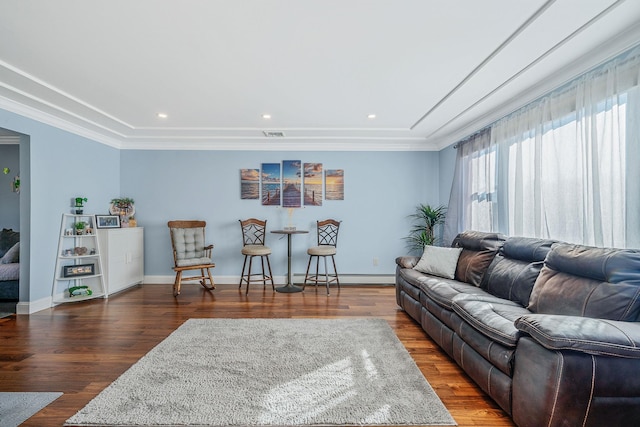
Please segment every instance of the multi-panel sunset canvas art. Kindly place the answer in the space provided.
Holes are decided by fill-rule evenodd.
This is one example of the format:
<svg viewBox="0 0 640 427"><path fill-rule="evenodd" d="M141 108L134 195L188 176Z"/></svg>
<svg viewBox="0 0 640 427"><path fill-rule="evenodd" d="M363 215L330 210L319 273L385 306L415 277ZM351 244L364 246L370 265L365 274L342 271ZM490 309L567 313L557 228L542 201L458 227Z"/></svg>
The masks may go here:
<svg viewBox="0 0 640 427"><path fill-rule="evenodd" d="M287 208L299 208L303 206L323 206L323 200L344 200L344 169L324 169L323 163L303 163L299 160L284 160L280 163L262 163L260 169L240 169L240 187L241 199L260 199L263 206L281 206Z"/></svg>

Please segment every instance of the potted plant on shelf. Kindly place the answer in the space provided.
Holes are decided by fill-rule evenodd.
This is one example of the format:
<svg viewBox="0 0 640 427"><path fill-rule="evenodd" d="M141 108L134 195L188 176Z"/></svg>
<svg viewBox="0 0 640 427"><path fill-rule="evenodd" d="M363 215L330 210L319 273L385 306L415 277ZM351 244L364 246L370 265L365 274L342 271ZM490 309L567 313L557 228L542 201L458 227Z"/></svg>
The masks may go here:
<svg viewBox="0 0 640 427"><path fill-rule="evenodd" d="M75 197L74 202L75 214L79 214L79 215L83 214L83 203L88 201L89 200L85 197Z"/></svg>
<svg viewBox="0 0 640 427"><path fill-rule="evenodd" d="M446 206L433 207L427 204L421 204L416 207L415 213L409 216L415 221L409 235L405 239L407 240L409 248L414 251L423 251L425 246L433 245L437 242L436 231L437 227L443 225L446 217Z"/></svg>
<svg viewBox="0 0 640 427"><path fill-rule="evenodd" d="M87 225L87 223L83 221L80 221L75 223L76 234L79 235L85 234L84 233L85 228Z"/></svg>
<svg viewBox="0 0 640 427"><path fill-rule="evenodd" d="M109 211L112 215L119 215L121 218L121 220L127 219L135 214L134 201L132 198L124 197L125 198L120 198L115 198L111 200L111 205Z"/></svg>

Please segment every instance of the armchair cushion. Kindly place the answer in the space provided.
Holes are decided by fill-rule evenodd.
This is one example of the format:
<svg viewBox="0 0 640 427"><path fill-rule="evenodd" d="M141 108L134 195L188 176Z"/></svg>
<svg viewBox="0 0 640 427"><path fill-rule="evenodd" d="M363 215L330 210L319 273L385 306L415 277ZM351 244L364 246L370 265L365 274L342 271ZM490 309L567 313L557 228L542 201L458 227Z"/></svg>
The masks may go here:
<svg viewBox="0 0 640 427"><path fill-rule="evenodd" d="M176 263L176 267L183 267L203 265L209 265L213 263L211 258L207 257L197 257L199 258L179 259L178 259Z"/></svg>
<svg viewBox="0 0 640 427"><path fill-rule="evenodd" d="M640 358L640 324L633 322L615 321L574 316L529 314L518 318L515 323L517 329L530 335L533 339L546 348L552 350L573 350L595 355L615 356L630 358Z"/></svg>
<svg viewBox="0 0 640 427"><path fill-rule="evenodd" d="M454 279L459 256L462 251L462 248L445 248L441 247L425 246L423 254L414 269L424 273L446 278L450 279Z"/></svg>
<svg viewBox="0 0 640 427"><path fill-rule="evenodd" d="M173 236L177 260L200 258L204 256L204 251L205 247L204 240L204 228L198 227L193 228L176 228L172 229Z"/></svg>

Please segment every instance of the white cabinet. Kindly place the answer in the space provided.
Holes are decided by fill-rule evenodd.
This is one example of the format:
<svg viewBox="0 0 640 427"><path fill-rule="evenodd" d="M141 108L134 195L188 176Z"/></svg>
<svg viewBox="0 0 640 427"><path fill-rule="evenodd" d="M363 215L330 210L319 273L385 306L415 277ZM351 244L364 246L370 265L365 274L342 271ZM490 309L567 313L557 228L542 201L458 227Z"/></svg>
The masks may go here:
<svg viewBox="0 0 640 427"><path fill-rule="evenodd" d="M99 237L96 232L94 215L81 215L63 214L61 223L58 248L52 288L52 298L53 304L81 301L88 299L100 297L106 297L103 270L101 263Z"/></svg>
<svg viewBox="0 0 640 427"><path fill-rule="evenodd" d="M98 235L100 243L100 251L107 294L109 295L143 282L144 272L144 231L142 227L131 227L129 228L98 229Z"/></svg>

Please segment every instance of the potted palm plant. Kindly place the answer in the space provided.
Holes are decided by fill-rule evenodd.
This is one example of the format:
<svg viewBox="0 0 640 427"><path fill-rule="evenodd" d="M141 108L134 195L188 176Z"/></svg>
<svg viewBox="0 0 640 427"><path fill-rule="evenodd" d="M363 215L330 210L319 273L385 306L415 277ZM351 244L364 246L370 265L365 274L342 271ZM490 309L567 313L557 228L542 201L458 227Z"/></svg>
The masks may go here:
<svg viewBox="0 0 640 427"><path fill-rule="evenodd" d="M436 228L444 224L446 216L447 207L443 206L433 207L428 204L419 204L416 208L416 212L408 217L413 218L413 224L409 235L405 238L411 251L422 252L425 246L434 245L437 241L436 232Z"/></svg>

